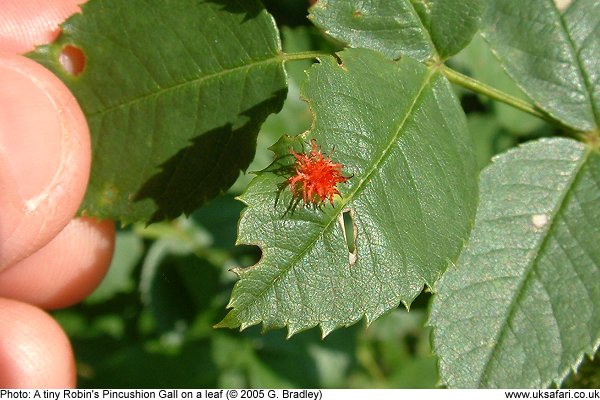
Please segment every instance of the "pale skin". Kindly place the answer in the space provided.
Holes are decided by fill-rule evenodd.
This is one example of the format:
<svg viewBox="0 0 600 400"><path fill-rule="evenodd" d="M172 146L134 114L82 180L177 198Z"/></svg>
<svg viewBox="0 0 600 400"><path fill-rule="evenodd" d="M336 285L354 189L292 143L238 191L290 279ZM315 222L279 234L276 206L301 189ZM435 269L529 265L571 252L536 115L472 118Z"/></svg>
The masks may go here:
<svg viewBox="0 0 600 400"><path fill-rule="evenodd" d="M76 385L76 371L73 353L67 335L45 310L65 307L79 302L92 292L106 273L114 248L114 223L75 218L88 182L91 154L89 133L84 116L72 94L55 76L34 62L20 55L32 50L34 46L52 41L59 32L58 25L71 14L79 11L78 5L83 0L0 0L0 387L71 387Z"/></svg>

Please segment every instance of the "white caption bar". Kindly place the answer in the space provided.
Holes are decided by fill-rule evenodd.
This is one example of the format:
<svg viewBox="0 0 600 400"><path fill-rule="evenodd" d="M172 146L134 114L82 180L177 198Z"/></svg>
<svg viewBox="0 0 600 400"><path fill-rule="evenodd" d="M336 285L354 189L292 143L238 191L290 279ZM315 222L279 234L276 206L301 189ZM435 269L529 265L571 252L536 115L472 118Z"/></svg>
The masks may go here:
<svg viewBox="0 0 600 400"><path fill-rule="evenodd" d="M538 389L516 390L493 389L473 390L429 390L393 389L387 390L307 389L196 389L192 390L180 389L161 390L157 389L104 389L20 390L0 389L0 400L9 399L55 400L84 399L169 399L173 400L204 399L249 400L260 399L284 399L331 400L366 399L370 400L427 399L435 400L442 399L478 400L482 398L489 399L600 399L600 390L594 389Z"/></svg>

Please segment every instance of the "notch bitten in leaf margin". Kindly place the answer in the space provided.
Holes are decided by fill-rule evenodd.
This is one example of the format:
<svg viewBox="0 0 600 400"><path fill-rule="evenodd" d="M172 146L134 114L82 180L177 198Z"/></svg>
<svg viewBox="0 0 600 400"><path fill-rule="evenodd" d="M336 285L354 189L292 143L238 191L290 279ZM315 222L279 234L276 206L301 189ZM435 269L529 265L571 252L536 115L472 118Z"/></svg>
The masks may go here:
<svg viewBox="0 0 600 400"><path fill-rule="evenodd" d="M391 59L398 59L403 56L409 56L423 62L431 59L443 60L457 53L468 44L478 30L484 8L483 0L463 0L459 1L437 0L373 0L366 2L359 2L343 0L319 0L310 10L309 17L313 23L321 28L328 34L352 47L360 47L379 51Z"/></svg>
<svg viewBox="0 0 600 400"><path fill-rule="evenodd" d="M245 328L262 322L264 329L288 327L289 335L319 325L324 336L339 327L351 325L364 317L369 323L382 314L402 303L408 306L424 287L433 285L445 269L449 260L456 260L473 222L477 196L477 170L471 147L464 113L444 76L407 56L396 63L371 50L351 49L339 54L341 65L332 57L325 57L311 67L303 91L314 115L313 128L303 137L285 140L290 142L316 139L325 152L335 146L335 161L344 165L344 173L354 177L338 187L341 194L334 202L319 209L298 207L293 213L285 213L292 194L286 188L275 206L278 188L286 178L271 172L260 173L240 198L248 207L243 211L239 227L238 243L259 245L263 253L260 262L252 267L235 269L240 279L235 286L228 307L232 309L216 327ZM353 250L347 245L343 215L346 211L351 220L355 234ZM290 157L284 141L277 145L279 160Z"/></svg>
<svg viewBox="0 0 600 400"><path fill-rule="evenodd" d="M92 165L89 185L80 212L86 215L130 222L159 220L189 213L234 183L240 171L248 166L254 155L258 130L267 116L281 108L286 95L287 85L278 30L272 18L257 0L169 0L150 2L142 0L92 0L82 5L82 13L73 15L62 26L62 33L54 43L38 48L28 55L58 75L75 95L86 116L92 138ZM65 45L77 47L85 53L85 67L81 74L71 77L58 62Z"/></svg>

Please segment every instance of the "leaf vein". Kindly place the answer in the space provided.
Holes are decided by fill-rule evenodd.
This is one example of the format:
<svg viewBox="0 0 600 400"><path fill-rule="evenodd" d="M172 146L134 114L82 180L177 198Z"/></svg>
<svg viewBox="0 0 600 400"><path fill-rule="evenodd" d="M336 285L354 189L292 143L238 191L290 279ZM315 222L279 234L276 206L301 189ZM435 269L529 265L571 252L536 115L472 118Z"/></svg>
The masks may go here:
<svg viewBox="0 0 600 400"><path fill-rule="evenodd" d="M594 117L597 127L600 122L600 111L595 107L595 103L592 98L593 88L591 85L590 77L583 61L580 53L565 20L564 15L559 14L559 19L561 26L563 29L572 53L577 62L576 65L583 84L586 90L585 93L588 101L587 104L591 110L591 112Z"/></svg>
<svg viewBox="0 0 600 400"><path fill-rule="evenodd" d="M380 157L375 160L371 168L367 173L364 178L360 180L352 191L342 199L342 206L333 214L329 216L329 220L317 234L311 235L313 237L307 240L306 245L295 255L288 261L287 265L280 269L279 276L287 274L306 254L311 249L322 234L330 229L331 225L337 220L338 215L345 207L350 200L355 198L358 193L364 189L366 182L370 181L375 173L389 155L393 147L397 142L400 136L402 129L411 115L415 113L417 105L420 101L435 72L435 69L428 69L418 90L404 117L400 121L394 135L390 140L388 145L382 152ZM266 285L259 294L243 306L249 307L253 304L268 291L270 286ZM230 312L239 312L241 305L238 305L236 310ZM253 266L258 267L260 263Z"/></svg>
<svg viewBox="0 0 600 400"><path fill-rule="evenodd" d="M510 323L519 304L524 291L523 289L539 265L540 255L544 250L547 245L555 224L556 216L560 214L565 206L568 193L578 180L585 164L589 156L589 151L586 152L577 165L570 181L565 184L565 192L558 200L556 210L549 219L548 226L545 233L538 242L536 254L527 265L521 280L515 289L516 294L509 305L503 323L499 326L510 327ZM497 335L494 346L488 356L479 378L480 382L488 375L491 365L490 361L494 358L497 351L501 348L505 339L506 329L500 329Z"/></svg>
<svg viewBox="0 0 600 400"><path fill-rule="evenodd" d="M163 95L169 92L178 90L185 87L195 85L199 86L208 81L215 79L219 79L230 74L231 74L267 64L276 64L281 62L282 58L278 55L272 55L268 58L257 60L251 60L249 63L228 68L193 79L183 82L179 82L167 87L160 87L160 90L152 91L122 102L107 107L98 111L89 113L87 117L91 119L103 116L106 114L118 109L124 108L151 98Z"/></svg>

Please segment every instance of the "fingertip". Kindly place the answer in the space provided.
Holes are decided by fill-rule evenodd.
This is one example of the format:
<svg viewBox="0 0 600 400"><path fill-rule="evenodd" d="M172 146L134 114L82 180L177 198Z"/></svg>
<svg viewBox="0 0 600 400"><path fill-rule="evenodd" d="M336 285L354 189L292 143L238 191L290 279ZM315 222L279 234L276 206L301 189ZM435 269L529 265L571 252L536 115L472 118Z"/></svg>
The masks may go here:
<svg viewBox="0 0 600 400"><path fill-rule="evenodd" d="M50 243L29 257L0 273L0 296L23 301L47 309L63 308L79 302L89 295L100 283L109 267L114 249L115 237L114 223L110 221L98 221L88 218L78 218L70 222Z"/></svg>
<svg viewBox="0 0 600 400"><path fill-rule="evenodd" d="M0 325L2 329L0 337L0 387L7 388L55 388L74 387L76 383L76 372L74 358L71 346L63 330L48 314L33 306L16 301L0 298Z"/></svg>
<svg viewBox="0 0 600 400"><path fill-rule="evenodd" d="M0 9L0 49L9 53L21 54L33 50L35 46L52 42L60 32L59 24L72 14L80 11L79 4L83 3L83 0L30 0L26 1L20 0L3 0Z"/></svg>
<svg viewBox="0 0 600 400"><path fill-rule="evenodd" d="M4 255L0 260L0 270L28 256L43 246L62 229L74 216L83 198L89 175L91 156L89 132L85 118L74 97L61 81L50 72L38 64L21 56L0 54L0 188L0 204L4 205L0 211L0 253Z"/></svg>

